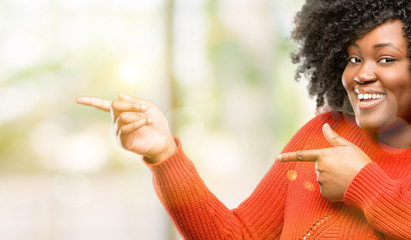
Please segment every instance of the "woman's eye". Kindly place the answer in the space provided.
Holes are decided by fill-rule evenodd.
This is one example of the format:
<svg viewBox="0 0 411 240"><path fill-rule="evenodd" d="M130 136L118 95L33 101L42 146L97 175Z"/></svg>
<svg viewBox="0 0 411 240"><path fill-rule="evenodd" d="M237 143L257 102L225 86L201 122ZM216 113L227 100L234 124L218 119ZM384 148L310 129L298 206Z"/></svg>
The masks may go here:
<svg viewBox="0 0 411 240"><path fill-rule="evenodd" d="M349 63L360 63L361 61L362 60L356 57L349 57L348 59Z"/></svg>
<svg viewBox="0 0 411 240"><path fill-rule="evenodd" d="M387 64L395 62L395 59L393 58L383 58L378 61L383 64Z"/></svg>

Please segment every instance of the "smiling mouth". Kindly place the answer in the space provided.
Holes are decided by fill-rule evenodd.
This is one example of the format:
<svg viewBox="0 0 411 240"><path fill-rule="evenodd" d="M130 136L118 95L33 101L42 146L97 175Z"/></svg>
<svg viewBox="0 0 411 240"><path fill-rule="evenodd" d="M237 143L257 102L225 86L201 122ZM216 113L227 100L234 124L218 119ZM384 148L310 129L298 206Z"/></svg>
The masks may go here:
<svg viewBox="0 0 411 240"><path fill-rule="evenodd" d="M386 94L384 90L378 91L380 90L370 89L363 89L355 88L354 92L357 97L356 108L362 111L367 111L375 109L377 107L383 103L385 98L386 98Z"/></svg>
<svg viewBox="0 0 411 240"><path fill-rule="evenodd" d="M362 93L357 89L355 89L355 93L356 93L358 99L362 102L370 100L378 100L383 98L386 94L384 93L379 92L371 93Z"/></svg>
<svg viewBox="0 0 411 240"><path fill-rule="evenodd" d="M374 94L376 93L370 94L361 94L361 93L357 95L359 100L361 101L368 100L373 100L380 99L385 95L383 94Z"/></svg>

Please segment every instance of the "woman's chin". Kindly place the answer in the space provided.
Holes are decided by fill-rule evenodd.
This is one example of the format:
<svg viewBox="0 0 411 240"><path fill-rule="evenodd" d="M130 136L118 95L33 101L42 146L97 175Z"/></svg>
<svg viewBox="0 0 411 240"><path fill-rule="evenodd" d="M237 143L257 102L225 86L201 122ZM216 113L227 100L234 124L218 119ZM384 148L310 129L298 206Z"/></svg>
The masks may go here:
<svg viewBox="0 0 411 240"><path fill-rule="evenodd" d="M368 122L364 121L359 121L356 117L356 122L359 127L367 131L368 132L372 133L376 133L379 132L380 127L379 129L378 125Z"/></svg>
<svg viewBox="0 0 411 240"><path fill-rule="evenodd" d="M357 118L356 116L356 122L359 127L367 131L372 133L393 132L402 131L404 128L409 127L409 124L401 118L395 117L395 119L385 121L381 119L365 119Z"/></svg>

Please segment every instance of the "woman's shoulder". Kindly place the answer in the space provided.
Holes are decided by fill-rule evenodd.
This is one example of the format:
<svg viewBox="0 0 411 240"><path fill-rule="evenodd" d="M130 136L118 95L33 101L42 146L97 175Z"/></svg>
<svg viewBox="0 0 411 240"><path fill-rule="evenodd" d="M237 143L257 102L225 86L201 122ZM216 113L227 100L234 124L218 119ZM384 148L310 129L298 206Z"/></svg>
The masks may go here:
<svg viewBox="0 0 411 240"><path fill-rule="evenodd" d="M324 139L322 131L322 127L325 123L329 123L333 119L338 119L337 113L328 112L326 113L318 114L302 126L294 135L287 144L284 149L284 151L290 151L303 150L313 148L323 147L324 143Z"/></svg>
<svg viewBox="0 0 411 240"><path fill-rule="evenodd" d="M329 111L317 115L310 120L299 129L293 138L293 142L298 141L304 146L313 148L322 147L328 146L328 143L324 137L322 130L323 124L327 123L340 135L344 136L349 135L355 135L360 133L359 129L355 122L355 118L351 115L348 115L341 112L335 111Z"/></svg>
<svg viewBox="0 0 411 240"><path fill-rule="evenodd" d="M341 125L346 123L345 117L342 112L332 111L327 111L329 112L325 112L318 114L306 123L303 126L299 131L308 132L321 130L323 125L327 123L332 127Z"/></svg>
<svg viewBox="0 0 411 240"><path fill-rule="evenodd" d="M304 127L311 128L318 128L318 127L322 128L322 126L326 123L328 123L333 129L338 128L343 128L349 130L349 129L354 130L358 130L358 127L355 121L355 117L353 115L344 113L339 111L329 111L319 114L318 114L309 121L306 123Z"/></svg>
<svg viewBox="0 0 411 240"><path fill-rule="evenodd" d="M328 123L339 135L349 139L356 138L361 132L355 121L355 118L351 115L336 111L323 112L325 113L318 114L301 127L296 133L289 141L283 151L292 151L310 149L314 149L321 148L330 147L330 145L327 140L326 140L322 131L322 128L325 123Z"/></svg>

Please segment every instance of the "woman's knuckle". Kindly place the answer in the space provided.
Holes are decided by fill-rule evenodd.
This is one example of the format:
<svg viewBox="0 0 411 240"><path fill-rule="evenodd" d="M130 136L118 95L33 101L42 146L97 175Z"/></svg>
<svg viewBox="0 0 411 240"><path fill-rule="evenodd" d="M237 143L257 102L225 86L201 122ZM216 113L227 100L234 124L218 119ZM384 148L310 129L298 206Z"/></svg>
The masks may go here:
<svg viewBox="0 0 411 240"><path fill-rule="evenodd" d="M123 113L120 114L119 117L121 121L126 121L128 118L128 114L123 112Z"/></svg>
<svg viewBox="0 0 411 240"><path fill-rule="evenodd" d="M111 106L113 108L118 108L119 104L119 102L115 100L116 101L112 101Z"/></svg>
<svg viewBox="0 0 411 240"><path fill-rule="evenodd" d="M296 156L298 161L302 161L304 156L304 155L303 151L297 151Z"/></svg>

